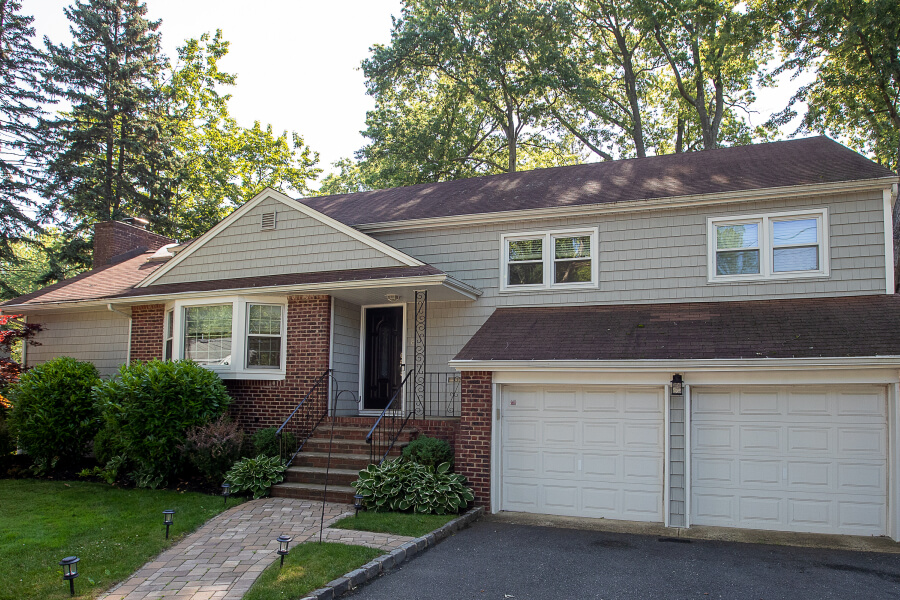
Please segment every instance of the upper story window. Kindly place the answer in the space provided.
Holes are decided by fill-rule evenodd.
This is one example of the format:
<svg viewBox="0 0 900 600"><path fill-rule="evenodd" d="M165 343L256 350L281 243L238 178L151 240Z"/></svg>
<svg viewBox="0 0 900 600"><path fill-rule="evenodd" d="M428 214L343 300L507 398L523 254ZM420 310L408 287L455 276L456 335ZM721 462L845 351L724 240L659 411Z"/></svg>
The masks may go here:
<svg viewBox="0 0 900 600"><path fill-rule="evenodd" d="M222 378L241 379L282 379L285 371L285 324L286 306L283 299L264 299L235 297L211 300L177 301L166 315L164 354L166 358L186 358L217 372Z"/></svg>
<svg viewBox="0 0 900 600"><path fill-rule="evenodd" d="M710 282L756 279L770 279L821 276L828 276L827 210L822 209L808 212L776 213L738 217L708 218L709 257L709 278Z"/></svg>
<svg viewBox="0 0 900 600"><path fill-rule="evenodd" d="M501 289L509 291L551 288L555 289L571 287L593 287L597 286L596 229L591 229L505 235L501 236Z"/></svg>

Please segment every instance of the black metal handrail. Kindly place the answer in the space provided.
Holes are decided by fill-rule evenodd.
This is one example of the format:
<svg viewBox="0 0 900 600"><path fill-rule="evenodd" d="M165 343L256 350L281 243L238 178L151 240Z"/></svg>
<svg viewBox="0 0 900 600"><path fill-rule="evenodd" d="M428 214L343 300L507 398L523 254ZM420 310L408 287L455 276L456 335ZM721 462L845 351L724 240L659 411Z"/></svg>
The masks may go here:
<svg viewBox="0 0 900 600"><path fill-rule="evenodd" d="M328 415L328 382L331 378L331 369L326 369L316 380L309 391L276 432L279 443L280 456L290 464L313 434L316 429ZM289 445L292 447L285 447L290 439L285 433L293 433L294 443ZM293 445L298 445L294 450Z"/></svg>
<svg viewBox="0 0 900 600"><path fill-rule="evenodd" d="M366 443L370 445L370 463L381 464L394 446L401 432L412 415L412 411L408 410L402 415L402 409L391 409L395 402L401 402L400 398L408 380L412 374L410 370L406 375L398 387L372 427L366 437Z"/></svg>

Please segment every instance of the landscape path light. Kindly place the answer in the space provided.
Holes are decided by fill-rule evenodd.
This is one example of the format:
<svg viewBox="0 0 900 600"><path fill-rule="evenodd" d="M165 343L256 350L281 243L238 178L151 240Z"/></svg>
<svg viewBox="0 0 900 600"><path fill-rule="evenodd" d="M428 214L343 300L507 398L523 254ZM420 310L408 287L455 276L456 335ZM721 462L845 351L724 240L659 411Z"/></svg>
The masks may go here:
<svg viewBox="0 0 900 600"><path fill-rule="evenodd" d="M356 512L356 516L358 516L358 512L363 508L363 495L358 493L354 495L354 507Z"/></svg>
<svg viewBox="0 0 900 600"><path fill-rule="evenodd" d="M284 567L283 566L285 556L289 553L288 546L292 539L293 538L285 535L280 535L277 539L279 546L277 553L281 558L281 562L280 566Z"/></svg>
<svg viewBox="0 0 900 600"><path fill-rule="evenodd" d="M166 539L170 538L169 537L169 527L173 524L175 511L174 509L168 509L163 511L164 519L164 523L166 527Z"/></svg>
<svg viewBox="0 0 900 600"><path fill-rule="evenodd" d="M63 579L69 581L70 585L70 592L73 597L74 595L74 579L78 577L77 563L81 560L76 556L71 556L63 558L58 564L63 567Z"/></svg>
<svg viewBox="0 0 900 600"><path fill-rule="evenodd" d="M222 489L222 493L224 500L224 505L227 506L227 501L230 494L231 484L227 482L224 482L221 487Z"/></svg>

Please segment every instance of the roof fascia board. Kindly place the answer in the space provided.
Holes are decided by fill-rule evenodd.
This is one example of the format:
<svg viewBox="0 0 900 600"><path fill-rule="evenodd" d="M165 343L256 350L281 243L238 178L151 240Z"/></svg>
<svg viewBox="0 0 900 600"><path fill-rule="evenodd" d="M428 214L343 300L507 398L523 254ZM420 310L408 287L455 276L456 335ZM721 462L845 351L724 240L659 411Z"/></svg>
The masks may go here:
<svg viewBox="0 0 900 600"><path fill-rule="evenodd" d="M219 290L191 291L163 294L149 294L140 296L116 297L69 302L18 305L2 307L3 313L36 312L83 307L104 307L110 303L117 306L127 306L152 302L158 302L187 297L194 298L212 298L224 296L296 293L301 294L334 290L364 289L368 288L377 289L395 287L411 287L427 285L442 285L472 300L476 299L483 291L453 279L444 274L424 276L331 282L297 285L270 286L246 288L224 288Z"/></svg>
<svg viewBox="0 0 900 600"><path fill-rule="evenodd" d="M678 359L612 360L608 361L598 360L521 361L489 360L485 361L467 360L450 360L449 366L460 371L500 371L595 372L648 371L675 371L682 370L711 371L756 370L813 370L855 368L900 368L900 355L894 356L835 357L813 358L713 359Z"/></svg>
<svg viewBox="0 0 900 600"><path fill-rule="evenodd" d="M424 263L392 247L294 200L282 193L267 187L247 202L209 230L148 277L134 287L141 288L146 287L152 284L189 257L222 231L266 199L271 198L280 202L286 206L339 231L391 257L408 266L422 266Z"/></svg>
<svg viewBox="0 0 900 600"><path fill-rule="evenodd" d="M603 204L588 204L575 206L532 209L441 217L361 224L355 226L358 230L368 233L383 233L395 231L449 227L495 223L499 221L517 221L569 216L639 211L653 209L681 208L702 205L712 205L746 201L775 199L790 195L794 197L885 189L896 183L896 176L868 180L771 188L760 190L747 190L714 194L704 194L635 200Z"/></svg>

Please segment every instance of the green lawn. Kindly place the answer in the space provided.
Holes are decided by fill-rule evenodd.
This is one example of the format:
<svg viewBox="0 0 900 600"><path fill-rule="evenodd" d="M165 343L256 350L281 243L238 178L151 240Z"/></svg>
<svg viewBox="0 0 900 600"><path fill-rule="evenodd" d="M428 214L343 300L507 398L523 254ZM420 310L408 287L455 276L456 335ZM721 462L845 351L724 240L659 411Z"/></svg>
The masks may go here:
<svg viewBox="0 0 900 600"><path fill-rule="evenodd" d="M301 598L311 591L365 564L384 552L368 547L329 543L306 542L291 548L282 568L278 560L266 569L245 596L243 600L287 600Z"/></svg>
<svg viewBox="0 0 900 600"><path fill-rule="evenodd" d="M344 518L330 526L334 528L375 532L389 533L402 536L419 537L427 534L459 516L460 515L425 515L409 513L361 511L358 515Z"/></svg>
<svg viewBox="0 0 900 600"><path fill-rule="evenodd" d="M193 530L223 510L223 499L217 496L161 490L125 490L98 483L27 480L0 480L0 600L42 600L70 598L68 584L62 580L62 569L57 563L66 556L77 555L81 560L78 565L80 575L75 581L76 597L91 598L125 578L181 536ZM176 513L169 540L165 540L162 510L174 508ZM229 499L229 506L235 505L239 500Z"/></svg>

